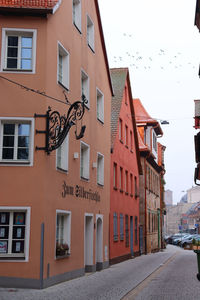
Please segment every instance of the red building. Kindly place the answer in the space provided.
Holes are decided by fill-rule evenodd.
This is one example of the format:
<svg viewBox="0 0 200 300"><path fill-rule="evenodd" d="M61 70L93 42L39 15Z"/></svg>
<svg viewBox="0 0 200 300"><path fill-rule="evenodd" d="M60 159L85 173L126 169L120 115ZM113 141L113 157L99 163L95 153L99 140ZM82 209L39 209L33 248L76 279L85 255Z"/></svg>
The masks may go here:
<svg viewBox="0 0 200 300"><path fill-rule="evenodd" d="M110 263L112 264L139 254L139 175L141 172L141 168L139 156L139 152L135 118L130 82L129 73L127 68L118 68L114 69L111 69L111 77L115 95L112 99L111 116L111 190L110 213Z"/></svg>

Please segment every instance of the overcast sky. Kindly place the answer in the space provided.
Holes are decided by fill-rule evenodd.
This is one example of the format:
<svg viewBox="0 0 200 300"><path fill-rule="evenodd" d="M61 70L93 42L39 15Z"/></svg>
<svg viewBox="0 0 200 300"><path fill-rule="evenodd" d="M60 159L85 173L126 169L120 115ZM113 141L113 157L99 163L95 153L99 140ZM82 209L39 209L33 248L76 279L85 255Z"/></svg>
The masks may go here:
<svg viewBox="0 0 200 300"><path fill-rule="evenodd" d="M173 191L173 199L174 203L178 203L186 190L194 186L194 171L195 165L194 142L194 135L196 132L193 127L194 125L194 99L200 99L200 79L198 76L198 72L200 60L200 34L194 23L196 0L103 0L99 0L100 11L109 63L110 68L117 67L128 67L130 73L132 92L134 98L139 98L150 115L159 120L167 120L171 123L168 125L162 125L164 135L159 141L167 147L165 153L165 161L166 173L165 178L166 184L165 189L169 189Z"/></svg>

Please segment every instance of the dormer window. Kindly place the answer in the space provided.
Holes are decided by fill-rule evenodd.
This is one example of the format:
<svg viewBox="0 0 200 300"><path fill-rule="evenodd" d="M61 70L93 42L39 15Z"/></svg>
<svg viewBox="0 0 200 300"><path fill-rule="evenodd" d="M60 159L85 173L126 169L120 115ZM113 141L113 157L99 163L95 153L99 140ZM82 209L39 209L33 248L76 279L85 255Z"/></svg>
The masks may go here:
<svg viewBox="0 0 200 300"><path fill-rule="evenodd" d="M153 137L152 135L153 143L152 141L153 148L155 151L156 153L157 151L157 138L155 133L153 130Z"/></svg>

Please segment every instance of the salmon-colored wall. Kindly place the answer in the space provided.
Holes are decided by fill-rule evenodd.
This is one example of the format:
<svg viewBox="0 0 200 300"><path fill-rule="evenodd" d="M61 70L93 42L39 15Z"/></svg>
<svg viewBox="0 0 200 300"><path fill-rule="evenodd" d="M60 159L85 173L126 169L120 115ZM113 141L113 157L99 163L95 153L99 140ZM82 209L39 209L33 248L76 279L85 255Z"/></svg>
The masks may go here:
<svg viewBox="0 0 200 300"><path fill-rule="evenodd" d="M137 189L139 193L139 172L137 163L136 152L136 148L135 144L133 126L130 107L130 98L127 105L125 103L125 95L123 95L123 99L119 116L123 123L123 137L124 139L125 127L125 123L128 127L128 147L125 146L125 139L122 144L119 138L119 119L118 122L118 128L113 151L111 155L111 185L110 183L111 191L110 218L110 259L116 258L130 253L130 216L133 216L133 252L139 252L139 197L135 197L134 182L134 177L137 176ZM124 168L123 169L123 184L125 181L125 171L128 171L128 195L125 194L124 188L122 193L119 188L119 177L120 167ZM118 241L114 241L113 236L113 213L117 213L118 217ZM128 215L129 219L129 247L125 246L126 242L125 225L125 215ZM124 240L120 242L120 213L124 215ZM113 188L113 165L115 162L117 165L117 190ZM135 243L135 216L138 216L138 221L137 246ZM131 196L130 185L130 173L134 174L133 175L133 196ZM130 142L130 129L133 134L133 151L131 151Z"/></svg>
<svg viewBox="0 0 200 300"><path fill-rule="evenodd" d="M72 23L72 1L64 0L54 15L49 15L47 19L30 17L1 17L0 27L29 28L37 30L36 74L11 74L3 73L2 75L59 99L65 101L62 88L57 84L57 68L58 40L70 54L70 89L66 94L71 103L80 99L81 95L81 68L88 74L90 81L90 109L85 112L83 123L87 127L82 141L90 145L90 178L88 182L80 179L80 141L76 141L74 133L75 127L71 129L69 136L69 174L56 170L56 151L48 155L43 151L34 151L34 162L32 167L0 166L1 180L1 206L31 206L31 221L29 257L29 262L1 262L0 276L7 276L39 279L40 269L40 229L41 223L45 223L44 246L44 278L47 278L47 267L49 263L50 277L61 273L84 268L84 213L94 213L94 223L96 223L96 214L103 214L103 262L108 261L109 252L105 257L105 246L109 247L109 243L110 173L110 115L111 93L99 30L94 1L82 1L82 31L81 35ZM0 78L1 100L1 116L16 117L33 117L35 113L44 114L50 105L53 110L57 110L62 114L67 113L68 106L21 89ZM68 259L55 260L56 209L71 211L71 254ZM97 202L72 196L62 197L62 190L63 180L70 186L81 185L87 190L98 191L101 201ZM86 42L86 18L87 12L94 22L95 34L95 52L91 51ZM92 163L97 161L97 152L104 154L104 187L98 186L96 170L92 168ZM98 121L96 115L96 86L104 93L104 125ZM44 135L34 135L34 146L44 146ZM38 117L35 121L35 129L45 130L45 121ZM94 228L94 241L93 262L95 265L95 237L96 233ZM73 159L74 152L79 152L79 159Z"/></svg>

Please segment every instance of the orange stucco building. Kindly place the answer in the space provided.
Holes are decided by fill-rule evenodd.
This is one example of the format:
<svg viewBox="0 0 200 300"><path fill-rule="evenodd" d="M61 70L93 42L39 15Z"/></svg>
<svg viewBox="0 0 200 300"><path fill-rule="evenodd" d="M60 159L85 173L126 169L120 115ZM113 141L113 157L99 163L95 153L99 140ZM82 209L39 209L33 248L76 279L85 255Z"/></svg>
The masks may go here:
<svg viewBox="0 0 200 300"><path fill-rule="evenodd" d="M131 257L139 255L139 186L139 174L141 174L141 168L135 119L135 115L132 100L132 96L130 83L129 72L127 68L116 68L111 70L111 75L114 91L114 95L112 99L111 122L111 177L110 184L111 190L110 213L110 264L115 263Z"/></svg>
<svg viewBox="0 0 200 300"><path fill-rule="evenodd" d="M165 148L164 146L158 144L157 139L163 135L162 130L158 121L150 117L139 99L133 99L136 118L136 122L138 133L140 156L143 174L140 177L140 223L142 236L141 251L143 253L148 253L158 251L161 247L162 235L163 204L163 194L164 188L163 184L164 166L163 156Z"/></svg>
<svg viewBox="0 0 200 300"><path fill-rule="evenodd" d="M7 286L41 288L97 270L107 267L109 263L109 236L110 180L110 120L112 89L97 0L21 1L8 1L0 0L0 36L1 44L0 87L1 91L0 128L0 174L1 178L0 223L0 286ZM47 152L45 146L48 129L47 114L56 111L66 116L70 105L81 98L83 93L87 100L85 112L82 121L71 120L69 133L60 147L56 150ZM55 135L59 128L59 114L49 119L51 125L55 120ZM78 136L83 125L87 127L82 139L77 140L74 133ZM49 138L54 138L51 130Z"/></svg>

